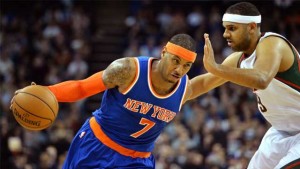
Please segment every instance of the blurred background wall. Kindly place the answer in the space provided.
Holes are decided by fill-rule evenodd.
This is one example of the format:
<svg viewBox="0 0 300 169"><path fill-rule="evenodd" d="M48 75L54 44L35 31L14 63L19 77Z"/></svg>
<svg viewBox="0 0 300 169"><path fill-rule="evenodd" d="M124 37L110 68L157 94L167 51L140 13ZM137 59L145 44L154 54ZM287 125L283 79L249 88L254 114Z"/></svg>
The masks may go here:
<svg viewBox="0 0 300 169"><path fill-rule="evenodd" d="M214 47L216 59L220 64L231 52L223 38L222 15L228 6L237 2L228 0L218 1L193 0L189 1L167 1L145 0L135 1L101 0L47 0L41 1L1 0L0 63L0 107L1 153L0 167L4 169L57 169L61 167L70 143L74 135L81 125L101 103L101 93L89 98L75 103L69 104L60 103L59 116L51 127L42 131L34 132L23 129L15 120L9 109L11 99L15 90L29 85L32 81L42 85L49 85L71 79L82 79L107 67L109 63L118 58L145 55L159 58L161 49L170 37L177 33L189 33L197 42L197 49L198 57L189 74L190 78L206 72L202 65L203 47L204 43L203 36L205 32L209 33ZM158 138L154 152L157 169L235 169L244 168L257 148L263 135L269 126L258 112L255 97L250 89L228 83L192 101L188 102L174 120ZM287 37L300 52L300 1L286 0L270 0L268 1L252 1L259 9L262 14L262 31L274 31Z"/></svg>

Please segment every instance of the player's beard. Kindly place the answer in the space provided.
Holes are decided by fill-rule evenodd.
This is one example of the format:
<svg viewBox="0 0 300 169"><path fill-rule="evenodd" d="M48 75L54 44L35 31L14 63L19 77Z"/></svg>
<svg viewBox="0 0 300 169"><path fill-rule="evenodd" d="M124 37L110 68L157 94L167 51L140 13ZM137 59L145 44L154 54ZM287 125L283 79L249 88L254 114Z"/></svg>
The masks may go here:
<svg viewBox="0 0 300 169"><path fill-rule="evenodd" d="M168 74L164 74L166 75L163 75L164 82L165 81L169 83L173 83L171 84L177 83L177 80L174 80L169 77L173 75Z"/></svg>
<svg viewBox="0 0 300 169"><path fill-rule="evenodd" d="M249 49L250 45L250 38L251 37L247 36L240 40L241 41L238 45L234 46L233 44L232 49L234 51L247 51Z"/></svg>
<svg viewBox="0 0 300 169"><path fill-rule="evenodd" d="M166 69L164 69L162 76L163 80L166 82L173 84L177 83L179 80L178 78L173 77L172 72L171 72Z"/></svg>

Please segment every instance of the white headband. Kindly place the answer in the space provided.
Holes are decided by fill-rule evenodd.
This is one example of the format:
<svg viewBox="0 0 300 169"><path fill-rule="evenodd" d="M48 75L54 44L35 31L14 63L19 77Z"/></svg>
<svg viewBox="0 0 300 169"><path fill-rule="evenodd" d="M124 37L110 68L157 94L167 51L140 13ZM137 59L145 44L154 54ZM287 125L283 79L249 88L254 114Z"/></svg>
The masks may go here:
<svg viewBox="0 0 300 169"><path fill-rule="evenodd" d="M248 16L244 15L232 14L225 13L223 16L222 22L223 21L225 21L239 23L243 23L245 24L253 22L257 23L261 23L261 15L255 16Z"/></svg>

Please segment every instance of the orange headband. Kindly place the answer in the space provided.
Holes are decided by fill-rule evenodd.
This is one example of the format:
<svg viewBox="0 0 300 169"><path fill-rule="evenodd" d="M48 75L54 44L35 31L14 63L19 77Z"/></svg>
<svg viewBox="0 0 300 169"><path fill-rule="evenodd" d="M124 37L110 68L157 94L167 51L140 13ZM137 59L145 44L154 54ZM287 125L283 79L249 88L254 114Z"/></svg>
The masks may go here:
<svg viewBox="0 0 300 169"><path fill-rule="evenodd" d="M195 61L197 53L191 51L178 45L174 44L170 42L168 42L166 46L165 46L167 51L172 54L176 55L186 60L193 62Z"/></svg>

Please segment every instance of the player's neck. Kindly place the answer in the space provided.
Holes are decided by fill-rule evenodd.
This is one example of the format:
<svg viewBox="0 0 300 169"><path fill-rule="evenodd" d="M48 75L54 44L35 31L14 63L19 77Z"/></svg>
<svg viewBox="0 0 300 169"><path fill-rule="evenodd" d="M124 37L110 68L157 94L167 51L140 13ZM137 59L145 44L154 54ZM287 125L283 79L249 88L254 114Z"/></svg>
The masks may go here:
<svg viewBox="0 0 300 169"><path fill-rule="evenodd" d="M261 33L259 31L257 34L253 36L252 40L251 40L249 48L245 51L242 52L249 56L256 50L257 44L258 44L261 37Z"/></svg>

